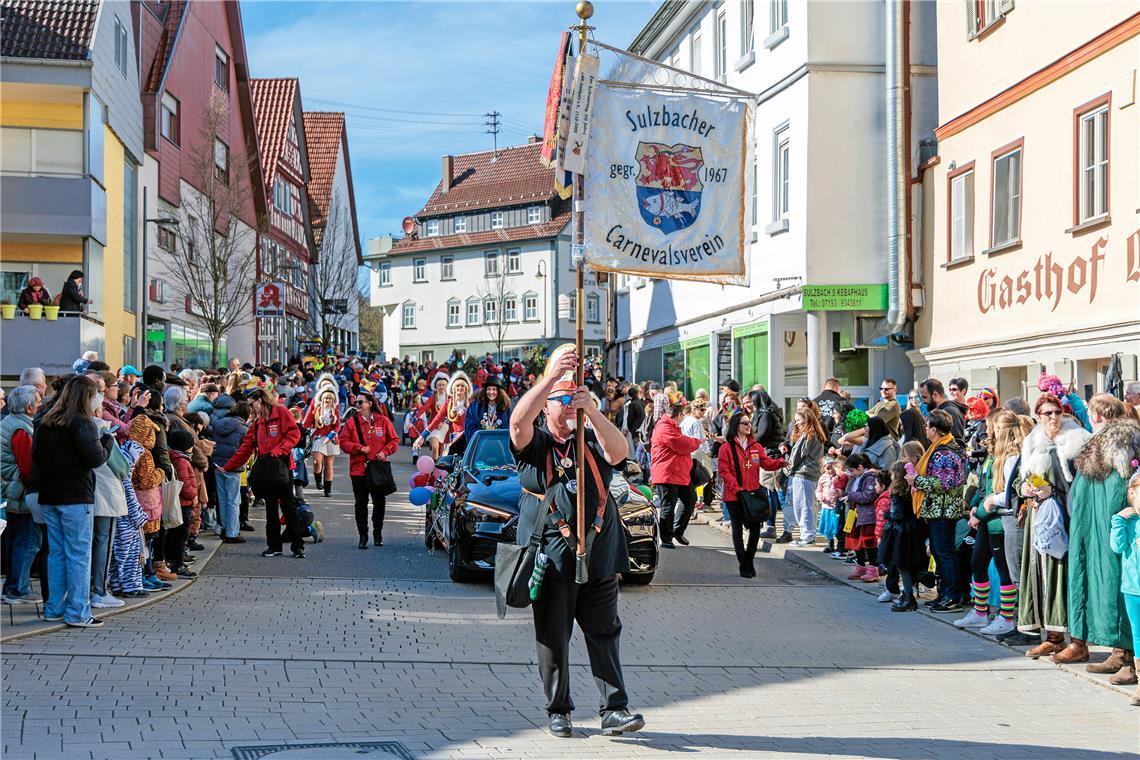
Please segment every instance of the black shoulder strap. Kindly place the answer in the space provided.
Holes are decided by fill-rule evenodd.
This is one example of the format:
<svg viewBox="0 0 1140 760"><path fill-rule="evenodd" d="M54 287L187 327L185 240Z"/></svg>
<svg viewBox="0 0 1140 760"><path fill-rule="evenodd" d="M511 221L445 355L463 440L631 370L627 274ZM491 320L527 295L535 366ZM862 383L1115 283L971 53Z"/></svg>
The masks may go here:
<svg viewBox="0 0 1140 760"><path fill-rule="evenodd" d="M361 425L359 419L359 415L353 415L353 419L358 433L358 441L362 446L365 445L365 440L363 434Z"/></svg>
<svg viewBox="0 0 1140 760"><path fill-rule="evenodd" d="M734 440L726 442L730 449L730 451L738 479L738 490L744 490L744 487L741 469L736 450L736 444Z"/></svg>

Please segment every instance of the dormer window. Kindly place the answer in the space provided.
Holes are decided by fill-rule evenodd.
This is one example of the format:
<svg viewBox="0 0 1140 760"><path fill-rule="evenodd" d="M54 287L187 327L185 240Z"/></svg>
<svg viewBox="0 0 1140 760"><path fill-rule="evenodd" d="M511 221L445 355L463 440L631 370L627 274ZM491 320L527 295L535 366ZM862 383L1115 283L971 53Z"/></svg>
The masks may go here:
<svg viewBox="0 0 1140 760"><path fill-rule="evenodd" d="M466 216L458 216L454 218L454 229L455 233L464 233L467 231Z"/></svg>
<svg viewBox="0 0 1140 760"><path fill-rule="evenodd" d="M503 229L505 226L505 213L501 211L493 211L491 215L491 229Z"/></svg>
<svg viewBox="0 0 1140 760"><path fill-rule="evenodd" d="M542 206L532 206L527 209L527 220L528 224L538 224L542 222Z"/></svg>
<svg viewBox="0 0 1140 760"><path fill-rule="evenodd" d="M437 236L440 234L440 221L437 219L429 219L426 223L426 233L428 237Z"/></svg>

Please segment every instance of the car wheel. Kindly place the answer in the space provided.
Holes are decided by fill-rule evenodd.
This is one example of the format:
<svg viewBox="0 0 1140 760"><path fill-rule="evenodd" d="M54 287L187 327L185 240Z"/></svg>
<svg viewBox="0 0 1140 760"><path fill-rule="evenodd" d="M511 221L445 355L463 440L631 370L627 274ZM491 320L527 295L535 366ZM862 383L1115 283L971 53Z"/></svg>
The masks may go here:
<svg viewBox="0 0 1140 760"><path fill-rule="evenodd" d="M622 582L627 585L636 586L642 586L649 585L653 580L655 572L640 574L622 573Z"/></svg>
<svg viewBox="0 0 1140 760"><path fill-rule="evenodd" d="M449 575L452 581L459 583L469 583L477 580L477 576L471 571L461 566L459 555L459 542L453 532L449 543L448 552L448 563Z"/></svg>

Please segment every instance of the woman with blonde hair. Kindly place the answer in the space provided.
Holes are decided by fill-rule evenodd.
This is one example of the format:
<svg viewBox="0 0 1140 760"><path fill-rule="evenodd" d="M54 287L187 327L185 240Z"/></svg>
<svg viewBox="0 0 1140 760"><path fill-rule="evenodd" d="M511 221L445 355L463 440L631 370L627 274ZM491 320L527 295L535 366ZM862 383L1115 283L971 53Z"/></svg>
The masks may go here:
<svg viewBox="0 0 1140 760"><path fill-rule="evenodd" d="M338 438L342 423L336 384L331 375L325 374L317 380L317 393L299 426L309 431L312 444L313 467L316 488L323 491L326 498L331 495L335 457L341 454Z"/></svg>

